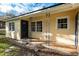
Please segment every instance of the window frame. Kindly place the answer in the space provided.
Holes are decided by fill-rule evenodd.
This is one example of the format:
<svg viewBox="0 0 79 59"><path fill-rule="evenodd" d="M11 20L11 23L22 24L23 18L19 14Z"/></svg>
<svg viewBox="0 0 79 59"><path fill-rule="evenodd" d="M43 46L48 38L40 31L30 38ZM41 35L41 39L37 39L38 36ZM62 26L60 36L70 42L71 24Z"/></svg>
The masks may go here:
<svg viewBox="0 0 79 59"><path fill-rule="evenodd" d="M37 32L36 31L36 22L31 22L31 31L33 32ZM35 23L35 27L34 25L35 29L34 27L35 30L33 31L32 29L32 25L33 27L32 23Z"/></svg>
<svg viewBox="0 0 79 59"><path fill-rule="evenodd" d="M38 28L37 23L38 22L42 22L41 20L39 21L32 21L31 24L31 32L42 32L43 30L43 22L42 24L42 31L38 31L37 26ZM35 31L32 31L32 22L35 22Z"/></svg>
<svg viewBox="0 0 79 59"><path fill-rule="evenodd" d="M9 27L9 31L11 31L11 22L9 22L8 29Z"/></svg>
<svg viewBox="0 0 79 59"><path fill-rule="evenodd" d="M42 27L42 21L39 21L36 22L37 24L36 26L37 26L36 28L38 33L39 32L42 32L43 30L42 31L43 26ZM39 26L38 28L38 24L38 22L41 22L40 30L42 30L40 31L38 30Z"/></svg>
<svg viewBox="0 0 79 59"><path fill-rule="evenodd" d="M61 17L57 17L56 20L56 29L61 30L59 29L64 29L68 30L69 28L69 16L65 16ZM67 18L67 28L58 28L58 19L64 19L62 18Z"/></svg>
<svg viewBox="0 0 79 59"><path fill-rule="evenodd" d="M9 31L15 31L15 22L9 22Z"/></svg>
<svg viewBox="0 0 79 59"><path fill-rule="evenodd" d="M16 23L12 22L12 31L15 31L15 24Z"/></svg>

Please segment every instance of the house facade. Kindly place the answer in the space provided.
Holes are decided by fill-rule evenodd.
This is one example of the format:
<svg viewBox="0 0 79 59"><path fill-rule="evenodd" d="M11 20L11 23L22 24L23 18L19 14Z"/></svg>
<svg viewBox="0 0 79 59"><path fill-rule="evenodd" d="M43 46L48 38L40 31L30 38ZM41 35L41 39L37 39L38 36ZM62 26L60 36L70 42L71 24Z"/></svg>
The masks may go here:
<svg viewBox="0 0 79 59"><path fill-rule="evenodd" d="M23 39L32 38L33 38L39 41L50 41L52 45L53 44L64 45L70 46L68 45L73 46L74 46L78 44L78 37L79 37L78 35L79 31L78 33L79 28L78 26L79 22L78 24L79 14L79 4L72 4L69 3L65 4L61 4L55 5L51 7L41 9L36 11L30 12L26 14L13 18L12 18L7 21L6 22L6 37L7 37L19 40Z"/></svg>

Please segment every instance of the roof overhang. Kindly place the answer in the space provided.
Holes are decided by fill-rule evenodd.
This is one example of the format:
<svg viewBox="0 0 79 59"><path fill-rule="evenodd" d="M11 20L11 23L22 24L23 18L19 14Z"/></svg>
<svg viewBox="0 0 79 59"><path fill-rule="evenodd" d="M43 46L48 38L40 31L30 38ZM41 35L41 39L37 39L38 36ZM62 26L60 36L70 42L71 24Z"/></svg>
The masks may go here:
<svg viewBox="0 0 79 59"><path fill-rule="evenodd" d="M45 9L42 10L42 9L35 12L24 14L26 15L19 16L14 18L8 19L10 20L17 19L25 16L28 17L35 17L39 15L40 16L42 14L46 15L44 14L48 13L53 14L66 11L74 9L79 8L79 3L73 3L75 4L69 3L65 3L67 4L64 4L53 7Z"/></svg>

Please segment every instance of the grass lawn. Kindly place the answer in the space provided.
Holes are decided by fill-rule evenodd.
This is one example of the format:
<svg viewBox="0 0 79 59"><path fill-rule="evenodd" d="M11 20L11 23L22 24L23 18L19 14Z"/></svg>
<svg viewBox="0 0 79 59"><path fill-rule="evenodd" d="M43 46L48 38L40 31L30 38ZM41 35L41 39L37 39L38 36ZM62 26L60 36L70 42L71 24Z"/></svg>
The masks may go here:
<svg viewBox="0 0 79 59"><path fill-rule="evenodd" d="M6 54L5 50L12 46L15 46L13 45L8 41L6 40L5 36L5 32L4 31L0 31L0 56L16 56L19 52L20 50L16 48L14 50L13 48L11 52L7 52ZM2 34L2 35L1 36L1 34Z"/></svg>
<svg viewBox="0 0 79 59"><path fill-rule="evenodd" d="M8 48L15 45L12 45L8 40L7 42L6 38L1 38L0 36L0 56L15 56L19 55L20 50L21 49L15 46L15 48L11 49L13 50L9 52L5 52L5 50L10 49Z"/></svg>
<svg viewBox="0 0 79 59"><path fill-rule="evenodd" d="M4 50L5 52L5 48L6 49L11 46L8 42L8 41L5 40L5 38L0 38L0 56L4 56L5 54Z"/></svg>

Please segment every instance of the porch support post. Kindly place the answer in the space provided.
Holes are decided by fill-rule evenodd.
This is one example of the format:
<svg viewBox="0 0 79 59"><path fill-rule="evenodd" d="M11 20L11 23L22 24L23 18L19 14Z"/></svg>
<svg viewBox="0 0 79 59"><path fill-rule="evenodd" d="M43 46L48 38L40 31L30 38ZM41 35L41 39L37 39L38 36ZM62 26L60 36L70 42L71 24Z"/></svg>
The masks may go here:
<svg viewBox="0 0 79 59"><path fill-rule="evenodd" d="M75 19L75 46L76 50L78 46L78 41L79 37L78 39L79 33L79 9L77 9L77 11Z"/></svg>
<svg viewBox="0 0 79 59"><path fill-rule="evenodd" d="M30 17L29 20L29 33L30 39L32 36L31 29L31 25L32 17Z"/></svg>
<svg viewBox="0 0 79 59"><path fill-rule="evenodd" d="M77 12L75 19L75 48L79 47L78 46L78 14Z"/></svg>
<svg viewBox="0 0 79 59"><path fill-rule="evenodd" d="M47 45L51 44L50 43L50 12L48 12L47 8L46 11L46 25L47 29L46 27L46 33Z"/></svg>

